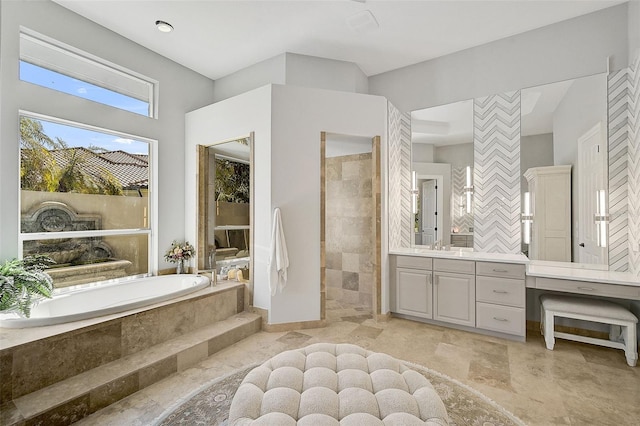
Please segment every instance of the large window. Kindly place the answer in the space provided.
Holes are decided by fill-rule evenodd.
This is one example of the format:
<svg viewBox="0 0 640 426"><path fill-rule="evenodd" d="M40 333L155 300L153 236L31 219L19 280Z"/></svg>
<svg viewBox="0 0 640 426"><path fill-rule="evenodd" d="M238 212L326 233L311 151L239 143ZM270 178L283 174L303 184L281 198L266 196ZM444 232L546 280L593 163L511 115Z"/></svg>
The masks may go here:
<svg viewBox="0 0 640 426"><path fill-rule="evenodd" d="M158 82L153 80L42 35L23 28L20 35L20 79L24 81L131 112L155 118L155 94L158 88Z"/></svg>
<svg viewBox="0 0 640 426"><path fill-rule="evenodd" d="M116 132L112 132L29 113L20 114L20 202L21 224L20 240L23 255L38 254L48 255L58 263L50 270L56 287L60 287L147 273L151 271L150 259L151 235L149 188L151 177L151 159L153 141Z"/></svg>

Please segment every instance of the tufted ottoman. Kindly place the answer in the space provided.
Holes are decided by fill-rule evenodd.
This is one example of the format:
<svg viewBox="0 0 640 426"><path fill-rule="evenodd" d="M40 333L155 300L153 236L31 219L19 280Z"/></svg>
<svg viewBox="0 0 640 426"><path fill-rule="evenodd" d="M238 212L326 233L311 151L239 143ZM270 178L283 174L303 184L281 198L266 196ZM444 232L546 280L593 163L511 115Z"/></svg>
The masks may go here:
<svg viewBox="0 0 640 426"><path fill-rule="evenodd" d="M235 394L230 410L229 425L323 426L428 425L448 425L448 416L442 401L426 378L388 355L369 351L355 345L319 343L297 350L282 352L251 371L245 378Z"/></svg>

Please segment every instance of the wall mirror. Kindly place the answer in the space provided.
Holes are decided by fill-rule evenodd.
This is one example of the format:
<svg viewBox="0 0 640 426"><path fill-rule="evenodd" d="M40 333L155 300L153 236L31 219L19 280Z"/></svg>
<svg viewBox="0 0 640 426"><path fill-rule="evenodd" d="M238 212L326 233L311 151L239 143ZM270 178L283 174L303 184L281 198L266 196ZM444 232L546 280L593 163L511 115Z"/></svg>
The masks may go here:
<svg viewBox="0 0 640 426"><path fill-rule="evenodd" d="M414 195L413 208L415 215L413 234L413 242L415 246L425 245L430 246L436 243L458 247L473 248L473 166L474 162L473 133L473 100L459 102L418 110L411 112L412 186Z"/></svg>
<svg viewBox="0 0 640 426"><path fill-rule="evenodd" d="M252 210L251 206L252 194L252 136L207 146L198 146L199 166L199 209L205 213L199 215L198 244L198 269L215 271L219 280L232 279L243 281L248 281L251 275L251 226Z"/></svg>
<svg viewBox="0 0 640 426"><path fill-rule="evenodd" d="M606 269L608 264L607 239L608 146L607 141L607 74L600 74L521 90L521 131L520 152L522 177L521 184L523 215L523 240L522 250L531 260L538 260L581 263L590 268Z"/></svg>

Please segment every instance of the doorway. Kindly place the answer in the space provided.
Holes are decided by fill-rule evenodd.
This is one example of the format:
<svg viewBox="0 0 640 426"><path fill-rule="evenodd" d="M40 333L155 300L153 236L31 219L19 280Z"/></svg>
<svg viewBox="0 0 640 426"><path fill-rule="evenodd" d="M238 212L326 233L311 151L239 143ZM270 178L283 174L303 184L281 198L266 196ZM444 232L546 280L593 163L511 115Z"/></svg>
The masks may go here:
<svg viewBox="0 0 640 426"><path fill-rule="evenodd" d="M327 319L327 310L348 309L377 318L381 311L381 245L380 152L380 137L369 138L321 132L321 319Z"/></svg>

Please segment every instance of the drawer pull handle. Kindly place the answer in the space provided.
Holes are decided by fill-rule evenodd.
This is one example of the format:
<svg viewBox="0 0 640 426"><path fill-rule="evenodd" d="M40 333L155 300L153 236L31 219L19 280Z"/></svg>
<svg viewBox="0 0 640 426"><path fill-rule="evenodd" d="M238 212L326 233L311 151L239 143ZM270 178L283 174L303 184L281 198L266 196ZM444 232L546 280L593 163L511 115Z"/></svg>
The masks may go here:
<svg viewBox="0 0 640 426"><path fill-rule="evenodd" d="M589 291L595 291L595 289L590 287L577 286L579 287L576 287L580 290Z"/></svg>
<svg viewBox="0 0 640 426"><path fill-rule="evenodd" d="M493 293L502 294L508 294L508 291L500 290L493 290Z"/></svg>
<svg viewBox="0 0 640 426"><path fill-rule="evenodd" d="M493 269L493 272L503 273L507 273L508 271L504 269Z"/></svg>
<svg viewBox="0 0 640 426"><path fill-rule="evenodd" d="M494 320L504 322L508 322L509 320L505 318L497 317L493 317Z"/></svg>

